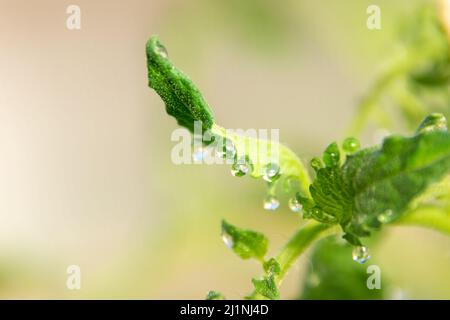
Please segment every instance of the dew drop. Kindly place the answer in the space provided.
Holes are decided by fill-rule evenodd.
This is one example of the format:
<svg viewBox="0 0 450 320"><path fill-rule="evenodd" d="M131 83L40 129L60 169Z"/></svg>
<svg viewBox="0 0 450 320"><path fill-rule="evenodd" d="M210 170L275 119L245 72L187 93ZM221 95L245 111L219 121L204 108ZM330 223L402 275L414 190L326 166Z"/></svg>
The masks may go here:
<svg viewBox="0 0 450 320"><path fill-rule="evenodd" d="M329 167L337 166L339 164L340 156L339 148L337 144L335 143L331 143L326 149L323 154L323 160L326 166Z"/></svg>
<svg viewBox="0 0 450 320"><path fill-rule="evenodd" d="M167 50L162 44L158 43L157 43L155 48L155 52L160 56L164 58L168 58L168 54Z"/></svg>
<svg viewBox="0 0 450 320"><path fill-rule="evenodd" d="M246 175L250 173L253 169L253 168L250 162L244 157L243 157L239 159L231 166L231 172L233 176L241 177Z"/></svg>
<svg viewBox="0 0 450 320"><path fill-rule="evenodd" d="M270 163L265 166L263 175L263 179L267 181L268 182L272 182L279 178L280 174L280 169L278 164L274 163Z"/></svg>
<svg viewBox="0 0 450 320"><path fill-rule="evenodd" d="M231 172L233 176L240 177L244 176L249 172L249 168L248 165L235 163L236 164L233 164L231 168Z"/></svg>
<svg viewBox="0 0 450 320"><path fill-rule="evenodd" d="M344 140L343 143L342 147L345 152L350 154L355 152L360 148L360 144L359 140L353 137L349 137Z"/></svg>
<svg viewBox="0 0 450 320"><path fill-rule="evenodd" d="M357 246L353 248L352 255L352 259L357 262L361 264L365 263L366 261L370 259L370 255L369 250L366 246Z"/></svg>
<svg viewBox="0 0 450 320"><path fill-rule="evenodd" d="M301 204L295 196L291 198L288 203L290 210L297 213L298 212L302 209L302 205Z"/></svg>
<svg viewBox="0 0 450 320"><path fill-rule="evenodd" d="M420 133L432 131L447 131L447 121L444 115L440 113L432 113L424 119L417 130L418 133Z"/></svg>
<svg viewBox="0 0 450 320"><path fill-rule="evenodd" d="M235 158L236 154L236 149L232 141L228 139L226 139L224 144L219 146L219 148L216 152L217 157L221 158L225 158L227 160L232 160Z"/></svg>
<svg viewBox="0 0 450 320"><path fill-rule="evenodd" d="M234 246L234 242L232 237L229 233L225 232L222 232L222 239L226 246L230 249L232 249Z"/></svg>
<svg viewBox="0 0 450 320"><path fill-rule="evenodd" d="M278 199L274 196L272 195L268 195L264 200L264 201L263 205L265 210L273 211L277 209L278 208L280 204Z"/></svg>

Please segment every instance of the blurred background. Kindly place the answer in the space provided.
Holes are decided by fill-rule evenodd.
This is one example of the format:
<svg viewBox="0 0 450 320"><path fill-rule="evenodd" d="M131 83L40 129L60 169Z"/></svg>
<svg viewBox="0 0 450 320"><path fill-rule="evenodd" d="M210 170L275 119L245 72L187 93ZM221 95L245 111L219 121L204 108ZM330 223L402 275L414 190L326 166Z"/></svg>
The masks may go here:
<svg viewBox="0 0 450 320"><path fill-rule="evenodd" d="M162 101L147 85L145 44L150 35L157 34L168 49L170 59L196 83L213 109L218 123L225 128L280 128L280 140L306 160L321 152L328 143L344 137L361 97L368 89L382 64L398 42L399 22L427 1L415 0L276 1L264 0L212 0L48 1L0 0L0 298L104 298L203 299L208 290L218 290L228 298L240 298L252 291L251 277L261 274L260 266L252 261L242 261L225 247L220 236L220 221L224 218L238 226L264 232L270 239L270 252L275 253L301 223L284 205L275 213L267 213L261 208L266 186L258 180L234 178L226 166L173 165L169 153L174 144L169 138L176 125L175 120L166 115ZM371 255L395 288L392 298L450 299L450 239L433 231L410 227L390 227ZM298 261L281 288L282 299L298 296L306 266L312 263L310 251ZM382 15L382 30L368 30L366 8L371 4L380 5ZM68 290L66 267L75 264L81 267L81 290ZM77 4L81 10L81 30L68 30L66 7ZM363 145L373 144L371 130L363 138Z"/></svg>

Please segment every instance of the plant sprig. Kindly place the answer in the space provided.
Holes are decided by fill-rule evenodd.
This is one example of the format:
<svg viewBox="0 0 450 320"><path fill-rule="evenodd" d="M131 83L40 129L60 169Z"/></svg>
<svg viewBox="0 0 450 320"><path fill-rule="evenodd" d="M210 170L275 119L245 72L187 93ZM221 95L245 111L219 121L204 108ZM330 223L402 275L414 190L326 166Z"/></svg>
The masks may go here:
<svg viewBox="0 0 450 320"><path fill-rule="evenodd" d="M369 236L372 230L377 230L386 224L414 224L432 228L450 234L450 189L448 177L450 170L450 135L447 129L445 115L434 113L425 118L413 136L391 135L384 139L383 144L358 150L359 142L353 138L346 139L341 147L335 142L326 147L322 159L316 157L310 162L316 174L313 180L302 162L288 147L279 144L279 172L283 177L270 183L271 187L283 179L295 179L299 184L295 199L303 213L303 218L310 221L299 229L275 257L266 257L268 240L263 234L252 230L242 229L222 221L222 236L226 244L242 259L253 258L260 262L264 272L262 278L253 278L254 291L246 298L255 299L278 299L280 295L278 287L295 260L313 243L326 236L344 234L344 238L352 245L361 248L363 238ZM229 140L234 145L243 145L245 159L252 164L248 176L261 179L265 167L271 164L252 157L247 147L251 142L266 150L272 150L273 142L228 133L215 122L211 108L191 80L172 64L163 45L154 35L147 43L147 56L149 84L160 96L165 103L167 113L173 116L179 124L193 132L195 121L199 121L205 130L211 130L213 136ZM353 126L353 131L358 132L383 93L399 75L413 77L412 70L418 60L426 60L434 56L436 47L428 54L413 54L385 74L362 103L361 112ZM419 76L415 73L415 81L424 82L427 77L437 78L436 72L427 74L423 73ZM223 298L218 292L209 292L208 299ZM439 39L435 46L442 45ZM233 165L239 162L236 156Z"/></svg>

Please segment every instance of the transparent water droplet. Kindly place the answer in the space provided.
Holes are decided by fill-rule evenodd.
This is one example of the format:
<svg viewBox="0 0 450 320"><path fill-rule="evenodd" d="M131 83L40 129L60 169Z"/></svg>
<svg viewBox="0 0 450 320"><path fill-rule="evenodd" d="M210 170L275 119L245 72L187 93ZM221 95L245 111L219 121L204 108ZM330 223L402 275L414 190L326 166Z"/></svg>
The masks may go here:
<svg viewBox="0 0 450 320"><path fill-rule="evenodd" d="M271 195L268 195L264 200L264 209L267 210L272 211L276 210L279 206L280 205L279 201L275 196Z"/></svg>
<svg viewBox="0 0 450 320"><path fill-rule="evenodd" d="M208 153L208 149L203 147L199 147L195 149L192 155L193 162L196 163L202 163L205 158L207 157Z"/></svg>
<svg viewBox="0 0 450 320"><path fill-rule="evenodd" d="M349 137L344 140L343 143L342 147L345 152L348 153L353 153L357 151L360 147L360 143L359 140L353 137Z"/></svg>
<svg viewBox="0 0 450 320"><path fill-rule="evenodd" d="M278 164L274 163L269 163L264 167L263 178L264 180L268 182L272 182L279 178L280 174L280 168Z"/></svg>
<svg viewBox="0 0 450 320"><path fill-rule="evenodd" d="M233 176L241 177L246 175L252 172L253 168L252 164L249 162L247 158L243 157L239 159L231 166L231 172Z"/></svg>
<svg viewBox="0 0 450 320"><path fill-rule="evenodd" d="M422 122L417 130L418 133L420 133L432 131L447 131L447 121L444 115L440 113L433 113L429 115L422 121Z"/></svg>
<svg viewBox="0 0 450 320"><path fill-rule="evenodd" d="M335 143L331 143L326 149L323 154L323 160L326 166L329 167L337 166L339 164L340 156L339 148L337 144Z"/></svg>
<svg viewBox="0 0 450 320"><path fill-rule="evenodd" d="M357 262L361 264L365 263L366 261L370 259L370 255L369 250L366 246L356 246L353 248L352 255L352 259Z"/></svg>
<svg viewBox="0 0 450 320"><path fill-rule="evenodd" d="M391 222L394 217L394 212L391 210L389 209L387 210L379 215L378 214L377 220L381 223L387 223Z"/></svg>
<svg viewBox="0 0 450 320"><path fill-rule="evenodd" d="M236 164L233 164L231 168L231 172L233 176L240 177L244 176L249 173L249 169L248 165L235 163Z"/></svg>
<svg viewBox="0 0 450 320"><path fill-rule="evenodd" d="M158 43L155 48L155 52L159 55L164 58L168 58L168 54L167 50L162 44Z"/></svg>
<svg viewBox="0 0 450 320"><path fill-rule="evenodd" d="M226 246L230 249L232 249L234 246L234 242L232 236L226 232L222 232L222 239Z"/></svg>
<svg viewBox="0 0 450 320"><path fill-rule="evenodd" d="M310 164L313 169L317 172L319 169L323 168L323 164L320 158L314 157L315 158L311 159Z"/></svg>
<svg viewBox="0 0 450 320"><path fill-rule="evenodd" d="M297 199L295 196L291 198L288 203L290 210L297 213L298 211L299 213L302 208L302 206L301 204Z"/></svg>
<svg viewBox="0 0 450 320"><path fill-rule="evenodd" d="M235 157L237 152L235 147L232 141L228 139L227 138L224 144L220 146L216 152L217 157L222 158L224 158L228 160L233 160Z"/></svg>

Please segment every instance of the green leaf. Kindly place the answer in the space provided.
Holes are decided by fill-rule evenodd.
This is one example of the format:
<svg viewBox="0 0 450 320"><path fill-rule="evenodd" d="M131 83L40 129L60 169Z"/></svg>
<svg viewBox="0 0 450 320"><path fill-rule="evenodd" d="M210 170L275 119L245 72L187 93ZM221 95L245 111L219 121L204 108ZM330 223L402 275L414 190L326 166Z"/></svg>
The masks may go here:
<svg viewBox="0 0 450 320"><path fill-rule="evenodd" d="M274 299L279 299L279 290L276 284L274 277L274 275L271 275L264 277L261 279L252 279L252 282L255 288L255 292L269 299L276 300Z"/></svg>
<svg viewBox="0 0 450 320"><path fill-rule="evenodd" d="M261 233L250 230L246 230L238 228L230 224L223 220L222 223L222 236L226 244L240 257L244 259L254 258L258 260L263 261L265 255L267 251L268 245L268 239Z"/></svg>
<svg viewBox="0 0 450 320"><path fill-rule="evenodd" d="M362 150L347 156L345 163L341 166L330 160L330 155L324 156L328 163L324 168L316 168L316 178L310 187L313 205L311 199L299 198L305 208L305 217L311 217L321 222L331 224L339 223L347 234L345 238L354 245L360 245L359 237L369 236L371 229L377 229L384 223L395 221L408 209L413 199L425 191L428 186L440 180L450 172L450 135L443 124L442 115L433 114L423 122L416 135L411 137L406 137L395 135L386 138L381 146ZM325 152L337 153L333 143Z"/></svg>
<svg viewBox="0 0 450 320"><path fill-rule="evenodd" d="M264 167L269 164L272 158L272 153L278 155L277 160L283 177L275 183L288 179L299 181L299 190L305 195L309 195L308 187L310 183L308 172L296 154L286 147L270 140L261 139L229 132L215 123L211 109L198 89L188 77L174 66L168 58L167 51L155 35L148 40L146 48L149 86L154 89L165 103L167 113L175 118L180 125L194 132L194 121L201 121L203 133L210 129L211 141L206 141L205 136L203 142L207 144L220 140L230 140L241 152L236 159L230 159L235 162L238 158L248 158L253 170L248 174L255 178L262 178ZM260 153L256 155L252 154L252 147ZM223 148L223 143L219 146Z"/></svg>
<svg viewBox="0 0 450 320"><path fill-rule="evenodd" d="M268 261L264 262L263 267L265 271L268 275L279 275L281 272L281 267L278 261L274 258L270 258Z"/></svg>
<svg viewBox="0 0 450 320"><path fill-rule="evenodd" d="M210 291L207 293L206 300L225 300L225 298L220 292L214 291Z"/></svg>
<svg viewBox="0 0 450 320"><path fill-rule="evenodd" d="M165 47L161 44L156 36L152 36L148 41L146 47L148 75L148 85L155 90L165 103L167 113L172 116L177 120L178 124L187 128L192 132L194 131L194 121L201 121L203 130L211 128L214 122L212 111L200 92L190 79L173 65L169 59Z"/></svg>

